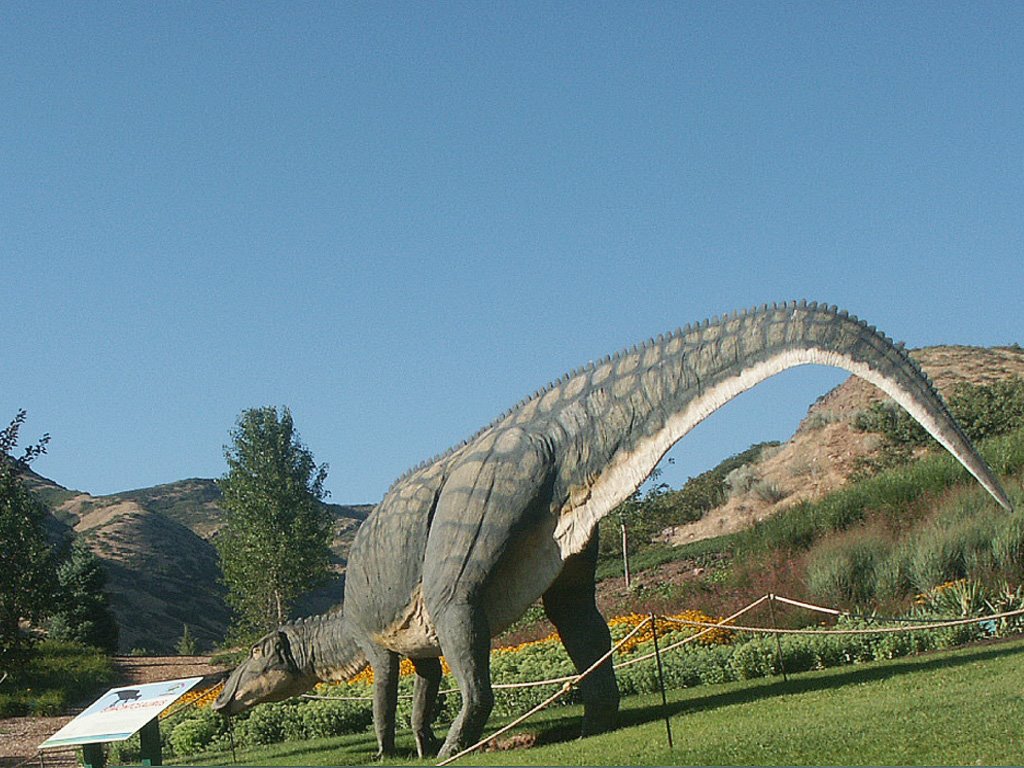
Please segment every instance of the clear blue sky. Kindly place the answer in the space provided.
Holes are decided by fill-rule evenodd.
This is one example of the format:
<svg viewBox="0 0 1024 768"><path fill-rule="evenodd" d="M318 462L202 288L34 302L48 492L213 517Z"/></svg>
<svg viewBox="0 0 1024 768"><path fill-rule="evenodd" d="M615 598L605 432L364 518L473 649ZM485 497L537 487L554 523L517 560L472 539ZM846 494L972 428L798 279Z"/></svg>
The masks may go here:
<svg viewBox="0 0 1024 768"><path fill-rule="evenodd" d="M690 321L767 301L806 298L844 306L909 345L1024 343L1024 5L1017 3L378 3L38 2L0 4L0 419L28 408L27 440L50 431L51 449L35 468L64 485L98 494L225 472L222 449L241 410L257 405L289 405L305 442L330 469L328 486L336 503L377 501L397 474L466 437L524 396L575 366ZM788 438L813 399L846 377L827 368L790 371L732 403L677 445L666 477L675 485L757 440Z"/></svg>

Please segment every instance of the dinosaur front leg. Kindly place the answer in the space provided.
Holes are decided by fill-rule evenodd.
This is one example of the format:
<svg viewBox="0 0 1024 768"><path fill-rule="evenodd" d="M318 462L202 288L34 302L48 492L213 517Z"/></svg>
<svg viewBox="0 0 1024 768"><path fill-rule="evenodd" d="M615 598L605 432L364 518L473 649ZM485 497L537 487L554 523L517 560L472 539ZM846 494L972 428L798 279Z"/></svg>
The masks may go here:
<svg viewBox="0 0 1024 768"><path fill-rule="evenodd" d="M442 672L441 664L439 658L426 658L422 659L411 659L417 675L414 687L414 696L411 722L419 758L423 759L436 754L440 742L435 738L432 728L432 723L436 715L436 708Z"/></svg>
<svg viewBox="0 0 1024 768"><path fill-rule="evenodd" d="M397 654L374 645L364 650L372 666L374 675L373 716L378 745L377 758L393 755L395 751L395 738L399 672L399 658Z"/></svg>
<svg viewBox="0 0 1024 768"><path fill-rule="evenodd" d="M581 673L608 652L611 646L611 638L607 624L596 607L594 574L597 560L598 547L597 532L583 551L567 559L562 572L542 598L546 614L555 626L577 672ZM610 658L581 682L580 689L584 702L583 737L613 728L619 705L619 693Z"/></svg>
<svg viewBox="0 0 1024 768"><path fill-rule="evenodd" d="M489 678L490 636L484 611L477 607L472 608L466 604L451 604L436 623L437 634L453 675L458 683L462 699L462 706L437 757L444 759L475 743L481 736L494 703L494 698Z"/></svg>

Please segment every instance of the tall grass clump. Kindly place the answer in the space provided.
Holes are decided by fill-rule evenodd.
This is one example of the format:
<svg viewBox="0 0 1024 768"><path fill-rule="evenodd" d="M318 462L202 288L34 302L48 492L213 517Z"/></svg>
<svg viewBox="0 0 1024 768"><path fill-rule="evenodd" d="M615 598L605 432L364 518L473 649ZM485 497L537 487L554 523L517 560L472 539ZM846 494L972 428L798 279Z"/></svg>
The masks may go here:
<svg viewBox="0 0 1024 768"><path fill-rule="evenodd" d="M815 549L807 564L807 587L816 595L838 604L863 604L874 600L877 594L881 568L889 560L892 544L888 538L877 532L859 531Z"/></svg>
<svg viewBox="0 0 1024 768"><path fill-rule="evenodd" d="M824 541L809 553L806 575L807 588L817 596L845 604L900 600L947 582L968 579L987 584L1000 582L1020 583L1024 573L1024 494L1014 489L1010 495L1018 511L1008 514L989 500L982 489L964 489L945 498L931 511L928 521L901 533L876 527L869 531L858 531Z"/></svg>
<svg viewBox="0 0 1024 768"><path fill-rule="evenodd" d="M847 530L874 515L880 516L896 531L909 529L953 488L974 483L973 477L951 456L943 453L927 455L913 463L892 468L838 490L819 500L800 502L758 523L736 539L736 550L749 553L783 550L798 551L808 549L824 535ZM986 440L978 450L998 475L1013 475L1024 469L1024 428L1009 434ZM990 504L983 491L979 491L972 502L975 508Z"/></svg>

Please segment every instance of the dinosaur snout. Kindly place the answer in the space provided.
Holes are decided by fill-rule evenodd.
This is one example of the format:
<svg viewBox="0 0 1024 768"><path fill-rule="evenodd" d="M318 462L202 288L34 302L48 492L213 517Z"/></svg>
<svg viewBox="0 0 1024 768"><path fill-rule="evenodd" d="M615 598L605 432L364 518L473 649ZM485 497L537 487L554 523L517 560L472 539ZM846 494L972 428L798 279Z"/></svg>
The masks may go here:
<svg viewBox="0 0 1024 768"><path fill-rule="evenodd" d="M235 706L236 702L235 696L237 692L238 683L237 674L232 674L225 683L223 689L211 706L214 711L227 716L235 715L240 709Z"/></svg>
<svg viewBox="0 0 1024 768"><path fill-rule="evenodd" d="M232 716L245 711L260 701L260 696L263 692L259 684L262 680L261 671L252 669L252 661L246 661L233 670L225 682L223 689L211 706L214 711L226 716Z"/></svg>

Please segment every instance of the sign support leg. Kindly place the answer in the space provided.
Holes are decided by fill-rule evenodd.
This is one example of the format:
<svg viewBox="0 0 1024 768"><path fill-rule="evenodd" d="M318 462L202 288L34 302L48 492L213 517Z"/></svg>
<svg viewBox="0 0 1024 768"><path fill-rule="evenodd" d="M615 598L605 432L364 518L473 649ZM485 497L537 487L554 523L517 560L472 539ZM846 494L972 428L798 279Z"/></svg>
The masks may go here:
<svg viewBox="0 0 1024 768"><path fill-rule="evenodd" d="M102 743L91 743L82 745L82 753L84 768L106 768L106 759Z"/></svg>
<svg viewBox="0 0 1024 768"><path fill-rule="evenodd" d="M159 726L159 718L155 717L143 726L139 732L140 738L140 754L142 766L162 766L162 751Z"/></svg>

